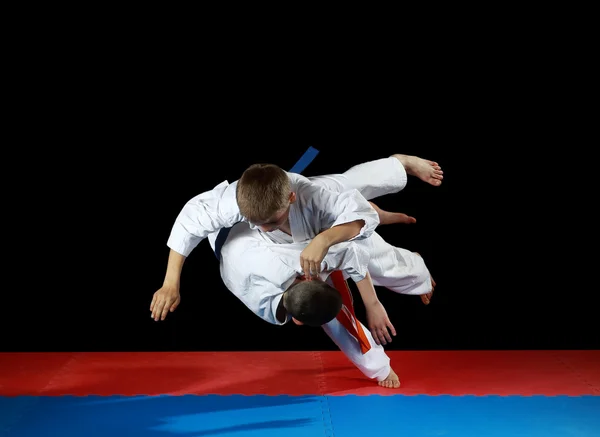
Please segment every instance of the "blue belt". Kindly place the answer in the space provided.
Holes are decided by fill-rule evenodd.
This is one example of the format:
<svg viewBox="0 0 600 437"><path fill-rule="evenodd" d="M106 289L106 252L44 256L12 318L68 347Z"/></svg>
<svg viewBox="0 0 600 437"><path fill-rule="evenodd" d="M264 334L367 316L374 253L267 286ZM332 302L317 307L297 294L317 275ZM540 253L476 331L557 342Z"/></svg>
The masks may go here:
<svg viewBox="0 0 600 437"><path fill-rule="evenodd" d="M313 160L317 155L319 151L311 146L307 150L288 172L301 174L305 169ZM221 257L221 250L223 245L226 240L229 233L232 227L227 227L220 230L215 241L215 255L219 261Z"/></svg>

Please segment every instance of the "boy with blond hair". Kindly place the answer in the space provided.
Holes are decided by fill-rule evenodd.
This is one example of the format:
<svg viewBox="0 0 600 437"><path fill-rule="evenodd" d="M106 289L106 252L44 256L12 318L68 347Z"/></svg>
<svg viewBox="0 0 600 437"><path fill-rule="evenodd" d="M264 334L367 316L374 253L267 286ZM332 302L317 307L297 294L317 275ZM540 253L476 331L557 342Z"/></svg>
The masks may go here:
<svg viewBox="0 0 600 437"><path fill-rule="evenodd" d="M219 253L221 276L227 288L260 318L271 324L280 325L292 320L297 324L307 324L311 326L322 326L324 330L353 363L369 378L376 379L383 387L398 388L399 380L392 368L382 346L391 340L390 333L395 336L395 330L377 296L373 285L381 285L399 294L419 295L425 303L429 302L435 283L419 254L389 245L376 232L367 238L337 244L329 250L319 268L320 272L315 279L307 282L297 255L307 247L308 241L295 242L276 232L264 232L252 228L246 223L237 223L222 246L222 257ZM371 198L399 191L395 181L403 179L403 168L389 158L355 166L343 174L314 177L312 182L333 192L344 192L354 189ZM357 340L336 318L341 306L340 293L331 286L330 275L338 270L355 282L365 306L369 331L357 320L353 322L366 330L369 349L365 352ZM169 310L173 311L180 304L178 291L173 302L162 300L157 291L151 304L154 319ZM411 223L404 214L384 212L372 204L379 213L381 223ZM248 208L249 216L257 222L274 211L263 212L260 207L253 209L251 205L240 205L240 209ZM282 186L281 194L288 193L285 178L271 178ZM213 233L208 237L212 248L217 252L216 237ZM283 201L274 210L289 210L291 205Z"/></svg>
<svg viewBox="0 0 600 437"><path fill-rule="evenodd" d="M437 163L414 156L395 154L390 157L372 161L368 171L364 171L359 164L341 175L327 175L308 178L298 174L286 171L272 164L258 164L249 167L238 181L229 184L226 180L212 190L199 194L186 203L176 220L167 243L170 249L166 274L162 287L154 294L152 316L155 320L164 319L169 311L173 311L180 302L179 286L181 273L186 257L205 238L223 228L230 227L239 222L248 222L251 228L258 228L264 237L273 243L294 243L309 242L300 254L300 264L305 275L309 278L319 276L323 259L331 247L338 243L369 238L380 221L378 211L366 200L385 194L398 192L406 186L408 175L412 175L434 186L440 186L444 175Z"/></svg>

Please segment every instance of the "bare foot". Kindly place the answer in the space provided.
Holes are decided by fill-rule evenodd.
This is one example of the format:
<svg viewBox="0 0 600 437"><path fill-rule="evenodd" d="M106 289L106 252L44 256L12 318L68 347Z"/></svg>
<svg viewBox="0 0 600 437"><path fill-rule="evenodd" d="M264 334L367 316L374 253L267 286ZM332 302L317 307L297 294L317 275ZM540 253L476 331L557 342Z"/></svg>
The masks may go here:
<svg viewBox="0 0 600 437"><path fill-rule="evenodd" d="M416 219L403 213L395 213L383 210L376 205L372 202L369 202L372 206L377 212L379 216L380 221L380 225L393 224L397 223L404 224L411 224L416 223Z"/></svg>
<svg viewBox="0 0 600 437"><path fill-rule="evenodd" d="M422 295L421 294L421 299L424 304L427 305L430 303L434 290L436 284L433 278L431 276L431 281L432 287L430 292L426 294Z"/></svg>
<svg viewBox="0 0 600 437"><path fill-rule="evenodd" d="M424 304L427 305L430 303L434 290L436 283L433 278L433 277L430 276L431 282L432 287L430 292L426 294L420 296L421 299ZM417 252L412 252L415 253L418 257L422 256Z"/></svg>
<svg viewBox="0 0 600 437"><path fill-rule="evenodd" d="M403 165L407 173L407 174L415 176L427 183L428 183L434 186L440 186L443 179L443 172L438 163L415 156L399 154L391 155L398 159Z"/></svg>
<svg viewBox="0 0 600 437"><path fill-rule="evenodd" d="M383 380L378 382L378 386L379 385L386 388L399 388L400 386L400 382L398 377L394 370L390 368L390 372L386 379Z"/></svg>

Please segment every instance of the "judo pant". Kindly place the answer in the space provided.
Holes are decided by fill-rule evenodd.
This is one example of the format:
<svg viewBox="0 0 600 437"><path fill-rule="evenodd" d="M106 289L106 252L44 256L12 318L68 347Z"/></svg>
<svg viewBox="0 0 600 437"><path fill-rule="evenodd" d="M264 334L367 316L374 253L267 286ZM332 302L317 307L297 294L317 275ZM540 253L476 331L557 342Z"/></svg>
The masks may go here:
<svg viewBox="0 0 600 437"><path fill-rule="evenodd" d="M371 237L361 240L356 240L354 243L364 245L371 255L368 269L375 286L382 286L400 294L419 295L431 292L431 276L422 258L414 253L405 249L394 247L375 232ZM342 174L338 174L310 177L313 182L322 185L332 191L340 192L350 189L356 189L368 200L384 195L400 192L407 184L407 173L398 159L389 157L357 165ZM390 360L381 345L377 345L367 328L363 327L371 345L371 349L366 354L362 353L358 341L335 319L322 327L326 333L357 368L367 377L380 381L386 378L390 371Z"/></svg>

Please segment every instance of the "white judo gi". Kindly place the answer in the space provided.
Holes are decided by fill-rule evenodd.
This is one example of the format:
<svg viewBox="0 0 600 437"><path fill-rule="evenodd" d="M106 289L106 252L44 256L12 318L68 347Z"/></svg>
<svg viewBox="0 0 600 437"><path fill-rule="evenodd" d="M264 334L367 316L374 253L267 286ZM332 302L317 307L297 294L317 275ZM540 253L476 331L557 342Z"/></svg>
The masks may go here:
<svg viewBox="0 0 600 437"><path fill-rule="evenodd" d="M231 231L221 250L220 271L225 285L234 294L255 314L271 324L281 325L276 316L278 306L284 292L302 272L298 256L310 241L296 242L288 235L280 231L265 233L249 227L247 223L238 223ZM430 274L421 257L407 250L394 247L382 239L376 232L368 238L340 243L331 247L322 264L321 279L326 280L333 270L343 270L344 277L357 281L362 280L368 269L374 283L404 294L427 294L431 289ZM342 191L348 188L355 189L371 198L400 191L406 184L406 173L400 162L393 157L358 165L341 175L330 175L311 178L314 184L323 184L333 191ZM385 379L390 371L389 359L381 346L376 344L367 328L362 325L372 348L364 355L358 342L335 318L322 328L345 354L368 378ZM214 250L215 234L211 234L208 239Z"/></svg>
<svg viewBox="0 0 600 437"><path fill-rule="evenodd" d="M350 186L344 190L329 190L330 186L338 188L333 181L329 181L329 185L325 183L314 184L311 178L307 178L299 174L287 172L290 178L292 191L296 193L296 201L289 208L289 223L294 242L301 242L312 239L321 232L334 226L362 219L365 223L358 234L351 240L368 238L379 224L379 217L364 196ZM187 257L200 241L223 228L230 227L239 222L248 222L241 214L236 199L236 188L238 180L231 184L224 181L211 190L200 194L189 200L178 214L167 242L169 248Z"/></svg>

